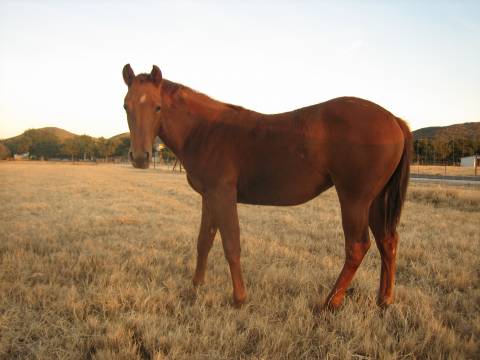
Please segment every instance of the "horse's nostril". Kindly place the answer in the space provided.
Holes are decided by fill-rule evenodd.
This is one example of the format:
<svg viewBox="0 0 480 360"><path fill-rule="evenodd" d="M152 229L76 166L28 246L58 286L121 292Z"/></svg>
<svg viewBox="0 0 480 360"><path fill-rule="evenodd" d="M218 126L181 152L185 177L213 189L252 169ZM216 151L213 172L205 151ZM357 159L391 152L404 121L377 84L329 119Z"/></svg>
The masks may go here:
<svg viewBox="0 0 480 360"><path fill-rule="evenodd" d="M133 163L133 154L130 150L129 154L129 158Z"/></svg>

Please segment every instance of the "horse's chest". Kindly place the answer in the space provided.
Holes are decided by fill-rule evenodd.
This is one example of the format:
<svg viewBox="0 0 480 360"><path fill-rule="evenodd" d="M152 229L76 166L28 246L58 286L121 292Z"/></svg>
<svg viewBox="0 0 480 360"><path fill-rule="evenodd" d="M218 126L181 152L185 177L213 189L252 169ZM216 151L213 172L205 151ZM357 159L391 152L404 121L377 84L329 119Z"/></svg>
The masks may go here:
<svg viewBox="0 0 480 360"><path fill-rule="evenodd" d="M189 184L194 190L200 194L203 194L204 192L204 187L202 181L198 178L194 176L187 175L187 180Z"/></svg>

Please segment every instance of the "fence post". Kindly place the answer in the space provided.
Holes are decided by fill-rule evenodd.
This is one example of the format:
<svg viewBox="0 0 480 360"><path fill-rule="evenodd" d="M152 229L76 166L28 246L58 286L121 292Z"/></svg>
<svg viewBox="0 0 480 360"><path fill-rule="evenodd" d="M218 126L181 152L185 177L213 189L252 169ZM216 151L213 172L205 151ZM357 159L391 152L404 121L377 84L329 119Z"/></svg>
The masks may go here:
<svg viewBox="0 0 480 360"><path fill-rule="evenodd" d="M453 164L451 165L455 166L455 141L453 138L452 143L452 149L453 147L452 156L452 160Z"/></svg>

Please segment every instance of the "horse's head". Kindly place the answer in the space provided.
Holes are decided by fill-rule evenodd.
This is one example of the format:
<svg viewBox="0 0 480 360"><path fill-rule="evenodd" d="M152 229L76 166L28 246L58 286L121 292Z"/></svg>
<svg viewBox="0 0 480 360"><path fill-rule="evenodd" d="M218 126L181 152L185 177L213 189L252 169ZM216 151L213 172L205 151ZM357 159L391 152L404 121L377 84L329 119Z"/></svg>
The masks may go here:
<svg viewBox="0 0 480 360"><path fill-rule="evenodd" d="M128 63L123 69L123 79L128 87L128 91L125 97L124 103L124 107L126 111L130 133L131 146L129 152L129 157L134 167L139 168L148 168L152 155L152 146L161 126L162 101L161 92L162 73L158 67L154 65L150 74L141 74L136 76Z"/></svg>

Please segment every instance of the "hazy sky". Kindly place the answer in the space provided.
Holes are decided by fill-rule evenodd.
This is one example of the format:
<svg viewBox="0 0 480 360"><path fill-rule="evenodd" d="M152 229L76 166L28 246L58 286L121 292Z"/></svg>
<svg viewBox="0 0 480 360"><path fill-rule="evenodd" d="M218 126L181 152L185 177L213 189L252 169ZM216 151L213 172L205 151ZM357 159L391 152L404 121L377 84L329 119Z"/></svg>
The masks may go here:
<svg viewBox="0 0 480 360"><path fill-rule="evenodd" d="M16 135L28 128L57 126L76 133L97 136L111 136L128 130L122 102L126 91L121 74L123 64L130 62L135 72L149 72L153 63L159 65L165 78L182 83L220 100L267 113L282 112L345 95L358 96L374 101L407 120L413 128L480 120L480 1L182 1L0 1L0 139Z"/></svg>

